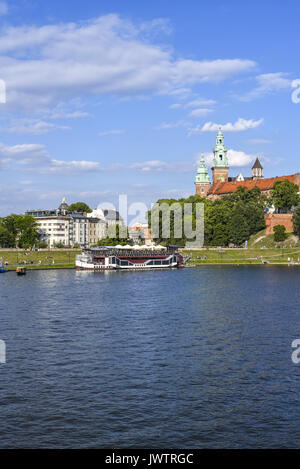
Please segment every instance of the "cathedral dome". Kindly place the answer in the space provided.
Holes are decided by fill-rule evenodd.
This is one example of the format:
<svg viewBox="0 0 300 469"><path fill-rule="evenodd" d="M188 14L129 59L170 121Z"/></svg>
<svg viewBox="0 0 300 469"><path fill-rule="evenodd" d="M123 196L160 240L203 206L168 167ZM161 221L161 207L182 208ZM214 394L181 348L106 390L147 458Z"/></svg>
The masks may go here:
<svg viewBox="0 0 300 469"><path fill-rule="evenodd" d="M202 152L201 156L200 165L197 171L197 173L195 181L197 183L210 183L210 179L209 177L208 170L205 164L204 154Z"/></svg>

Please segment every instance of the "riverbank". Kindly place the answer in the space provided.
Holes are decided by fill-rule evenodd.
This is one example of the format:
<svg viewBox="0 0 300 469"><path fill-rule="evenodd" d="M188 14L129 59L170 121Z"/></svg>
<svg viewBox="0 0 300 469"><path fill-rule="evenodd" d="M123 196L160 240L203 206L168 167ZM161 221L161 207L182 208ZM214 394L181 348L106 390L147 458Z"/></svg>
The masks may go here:
<svg viewBox="0 0 300 469"><path fill-rule="evenodd" d="M30 270L68 269L75 268L75 259L77 254L81 253L81 250L69 249L71 250L56 250L41 250L37 251L15 250L0 250L0 259L2 258L3 265L7 263L6 267L8 271L14 270L19 266L23 266Z"/></svg>
<svg viewBox="0 0 300 469"><path fill-rule="evenodd" d="M195 267L203 265L264 265L268 264L277 265L298 265L298 259L300 259L300 248L273 249L250 249L208 248L204 248L199 250L185 249L180 250L184 256L190 257L186 267ZM23 266L30 270L74 269L76 256L82 250L75 250L42 250L36 251L14 250L0 250L0 257L3 261L3 263L8 262L6 267L8 271L14 271L19 266Z"/></svg>
<svg viewBox="0 0 300 469"><path fill-rule="evenodd" d="M212 248L206 249L204 248L200 250L181 250L182 254L190 257L187 266L210 265L263 265L267 264L278 265L298 265L298 261L300 258L300 248L276 249L236 249Z"/></svg>

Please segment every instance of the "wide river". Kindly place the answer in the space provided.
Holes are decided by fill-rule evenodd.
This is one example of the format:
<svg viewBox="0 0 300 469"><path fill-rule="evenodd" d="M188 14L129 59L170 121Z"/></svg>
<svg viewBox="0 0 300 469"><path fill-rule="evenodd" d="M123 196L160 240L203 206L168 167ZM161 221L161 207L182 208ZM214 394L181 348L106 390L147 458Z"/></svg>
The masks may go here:
<svg viewBox="0 0 300 469"><path fill-rule="evenodd" d="M207 266L193 269L147 272L111 272L95 274L88 272L62 271L32 271L22 278L10 273L0 275L0 337L6 344L6 364L0 364L0 448L153 448L300 447L300 366L291 362L292 341L300 337L300 269L295 267L247 266Z"/></svg>

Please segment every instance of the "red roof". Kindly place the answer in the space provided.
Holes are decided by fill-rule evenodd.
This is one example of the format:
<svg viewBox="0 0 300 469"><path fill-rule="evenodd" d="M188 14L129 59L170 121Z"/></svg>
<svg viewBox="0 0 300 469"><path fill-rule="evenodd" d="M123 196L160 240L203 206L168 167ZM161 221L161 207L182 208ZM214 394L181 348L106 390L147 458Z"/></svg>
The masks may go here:
<svg viewBox="0 0 300 469"><path fill-rule="evenodd" d="M287 180L291 182L295 183L300 187L300 173L297 174L285 176L278 177L257 179L241 181L223 182L218 182L212 185L209 190L207 195L223 195L232 193L236 192L239 187L243 187L249 190L257 187L262 191L266 191L271 190L276 182Z"/></svg>

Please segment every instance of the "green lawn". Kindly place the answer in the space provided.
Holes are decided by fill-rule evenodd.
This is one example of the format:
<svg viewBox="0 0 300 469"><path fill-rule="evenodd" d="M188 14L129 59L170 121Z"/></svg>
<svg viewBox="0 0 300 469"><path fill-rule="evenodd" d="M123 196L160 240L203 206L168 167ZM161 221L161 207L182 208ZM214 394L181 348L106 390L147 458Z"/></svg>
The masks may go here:
<svg viewBox="0 0 300 469"><path fill-rule="evenodd" d="M265 261L269 263L287 263L289 258L297 262L300 257L300 248L272 249L221 249L223 250L213 249L205 250L207 249L197 250L182 250L183 254L191 256L190 264L246 264L261 264Z"/></svg>
<svg viewBox="0 0 300 469"><path fill-rule="evenodd" d="M249 238L248 249L225 249L213 248L197 250L183 250L183 255L188 255L192 257L188 264L261 264L265 261L269 263L287 263L289 258L297 263L300 256L300 245L299 238L292 233L288 233L287 239L283 242L274 242L274 234L266 235L266 229Z"/></svg>
<svg viewBox="0 0 300 469"><path fill-rule="evenodd" d="M3 260L3 263L7 261L9 263L7 267L9 270L14 269L19 265L24 265L28 268L60 268L75 267L75 256L81 252L81 250L70 249L66 251L64 250L42 250L38 252L33 252L20 250L16 251L12 250L0 250L0 256ZM39 265L39 259L42 262Z"/></svg>
<svg viewBox="0 0 300 469"><path fill-rule="evenodd" d="M265 233L265 229L250 238L248 246L252 248L258 249L262 247L271 248L275 248L275 246L280 246L280 247L284 246L289 247L295 248L298 244L300 247L299 238L292 233L287 233L287 239L282 242L274 242L274 234L266 235Z"/></svg>

